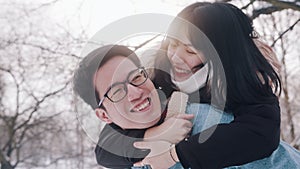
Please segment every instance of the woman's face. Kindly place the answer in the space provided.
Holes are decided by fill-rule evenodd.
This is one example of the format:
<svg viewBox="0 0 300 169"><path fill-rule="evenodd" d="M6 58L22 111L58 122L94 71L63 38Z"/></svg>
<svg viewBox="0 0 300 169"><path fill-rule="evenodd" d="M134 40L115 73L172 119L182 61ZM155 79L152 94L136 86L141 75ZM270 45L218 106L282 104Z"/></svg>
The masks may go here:
<svg viewBox="0 0 300 169"><path fill-rule="evenodd" d="M173 73L172 75L175 80L180 82L185 80L192 76L197 71L202 68L205 61L205 59L202 53L202 52L196 50L188 40L185 40L186 44L174 39L170 39L170 42L168 46L168 50L167 54L168 58L172 65L172 69Z"/></svg>

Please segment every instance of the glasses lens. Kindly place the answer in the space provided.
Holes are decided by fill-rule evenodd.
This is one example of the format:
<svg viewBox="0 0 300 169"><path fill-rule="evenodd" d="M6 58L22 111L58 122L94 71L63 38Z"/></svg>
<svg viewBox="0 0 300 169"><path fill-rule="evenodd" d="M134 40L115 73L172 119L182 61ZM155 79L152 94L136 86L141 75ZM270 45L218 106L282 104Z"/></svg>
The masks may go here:
<svg viewBox="0 0 300 169"><path fill-rule="evenodd" d="M140 68L130 74L129 79L128 77L128 81L131 82L129 83L135 86L137 86L141 85L147 80L148 76L146 71L145 70L145 69Z"/></svg>
<svg viewBox="0 0 300 169"><path fill-rule="evenodd" d="M127 89L126 82L121 82L123 83L117 83L111 86L107 93L107 97L113 102L118 102L122 100L127 94ZM128 82L132 85L136 86L136 87L141 85L146 82L147 78L148 80L148 75L145 69L141 68L138 68L130 73L128 77Z"/></svg>
<svg viewBox="0 0 300 169"><path fill-rule="evenodd" d="M107 96L111 101L116 102L120 101L121 100L125 97L127 93L125 84L121 83L122 84L118 84L111 87L107 94Z"/></svg>

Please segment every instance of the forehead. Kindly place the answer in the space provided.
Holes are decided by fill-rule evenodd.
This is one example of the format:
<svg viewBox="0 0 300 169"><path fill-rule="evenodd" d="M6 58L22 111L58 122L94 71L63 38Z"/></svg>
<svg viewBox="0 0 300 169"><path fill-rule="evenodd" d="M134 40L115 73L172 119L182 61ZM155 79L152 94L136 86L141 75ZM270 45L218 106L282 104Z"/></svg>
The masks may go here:
<svg viewBox="0 0 300 169"><path fill-rule="evenodd" d="M105 90L114 83L123 81L127 78L128 74L128 73L137 68L137 67L131 60L126 57L122 56L114 56L113 58L109 60L101 67L99 69L96 73L95 76L95 84L99 91L102 92Z"/></svg>
<svg viewBox="0 0 300 169"><path fill-rule="evenodd" d="M183 44L190 44L190 40L188 36L189 36L188 30L188 26L187 26L189 23L179 18L177 20L172 23L169 29L167 34L170 39L178 41L182 43Z"/></svg>
<svg viewBox="0 0 300 169"><path fill-rule="evenodd" d="M181 40L180 40L173 38L169 38L169 42L172 43L176 43L186 46L184 47L188 47L193 48L193 46L190 41L190 40L186 38Z"/></svg>
<svg viewBox="0 0 300 169"><path fill-rule="evenodd" d="M197 53L201 52L195 48L192 44L188 38L183 39L183 41L178 40L178 39L171 38L169 39L170 43L170 44L175 43L180 44L178 45L183 45L186 49L190 49L196 53Z"/></svg>

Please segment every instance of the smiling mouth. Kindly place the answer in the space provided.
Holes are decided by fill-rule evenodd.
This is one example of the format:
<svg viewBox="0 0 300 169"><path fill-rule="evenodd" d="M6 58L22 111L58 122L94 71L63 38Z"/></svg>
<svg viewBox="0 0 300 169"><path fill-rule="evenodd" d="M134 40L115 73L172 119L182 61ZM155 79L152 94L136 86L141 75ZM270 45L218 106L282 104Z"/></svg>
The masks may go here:
<svg viewBox="0 0 300 169"><path fill-rule="evenodd" d="M174 73L176 73L178 75L184 75L193 74L203 67L204 67L204 63L201 63L201 64L190 69L182 68L174 66L173 67Z"/></svg>
<svg viewBox="0 0 300 169"><path fill-rule="evenodd" d="M139 112L147 110L150 106L151 100L150 98L147 98L139 104L135 106L135 107L131 109L131 112Z"/></svg>
<svg viewBox="0 0 300 169"><path fill-rule="evenodd" d="M174 70L176 73L184 74L188 74L193 72L189 70L188 70L175 67Z"/></svg>

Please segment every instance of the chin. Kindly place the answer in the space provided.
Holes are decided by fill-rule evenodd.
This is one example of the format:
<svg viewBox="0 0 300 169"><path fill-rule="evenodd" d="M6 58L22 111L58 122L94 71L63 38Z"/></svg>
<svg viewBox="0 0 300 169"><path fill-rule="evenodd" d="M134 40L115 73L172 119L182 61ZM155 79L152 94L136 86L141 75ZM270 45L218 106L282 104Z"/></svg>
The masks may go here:
<svg viewBox="0 0 300 169"><path fill-rule="evenodd" d="M157 124L160 119L160 118L154 120L153 121L142 124L141 128L139 129L152 127Z"/></svg>
<svg viewBox="0 0 300 169"><path fill-rule="evenodd" d="M146 123L148 124L143 123L145 124L139 123L141 124L131 125L132 126L125 128L128 129L144 129L149 128L155 125L157 123L152 124L148 123L150 124Z"/></svg>
<svg viewBox="0 0 300 169"><path fill-rule="evenodd" d="M174 77L175 81L180 82L184 81L188 79L193 75L191 74L188 74L179 76L177 75L178 76L174 75Z"/></svg>
<svg viewBox="0 0 300 169"><path fill-rule="evenodd" d="M185 77L175 77L175 79L177 82L181 82L186 80L191 76L187 76Z"/></svg>

